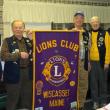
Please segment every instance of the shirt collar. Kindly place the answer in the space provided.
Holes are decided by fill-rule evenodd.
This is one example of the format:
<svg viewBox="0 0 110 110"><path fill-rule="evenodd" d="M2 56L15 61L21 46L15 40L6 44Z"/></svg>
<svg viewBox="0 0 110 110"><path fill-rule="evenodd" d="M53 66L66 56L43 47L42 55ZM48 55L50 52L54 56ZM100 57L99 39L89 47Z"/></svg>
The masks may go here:
<svg viewBox="0 0 110 110"><path fill-rule="evenodd" d="M19 40L19 41L23 40L23 36L21 40L17 39L17 38L14 34L13 36L13 40L15 41Z"/></svg>

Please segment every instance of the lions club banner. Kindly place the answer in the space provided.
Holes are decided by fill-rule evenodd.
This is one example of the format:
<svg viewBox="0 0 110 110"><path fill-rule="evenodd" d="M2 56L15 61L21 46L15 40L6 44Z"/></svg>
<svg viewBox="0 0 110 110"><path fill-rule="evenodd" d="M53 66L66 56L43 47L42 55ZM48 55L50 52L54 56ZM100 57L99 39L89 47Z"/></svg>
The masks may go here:
<svg viewBox="0 0 110 110"><path fill-rule="evenodd" d="M77 96L78 76L78 68L79 40L79 34L78 32L66 31L35 31L34 34L35 35L34 40L34 85L33 106L33 110L76 110L77 108Z"/></svg>

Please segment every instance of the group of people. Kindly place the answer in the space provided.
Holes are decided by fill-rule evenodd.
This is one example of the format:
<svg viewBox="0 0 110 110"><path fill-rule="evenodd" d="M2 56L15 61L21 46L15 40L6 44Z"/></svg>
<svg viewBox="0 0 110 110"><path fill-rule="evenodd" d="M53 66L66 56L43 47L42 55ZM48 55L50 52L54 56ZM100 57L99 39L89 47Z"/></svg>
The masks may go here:
<svg viewBox="0 0 110 110"><path fill-rule="evenodd" d="M107 75L109 67L110 61L110 45L109 47L110 40L110 36L108 32L101 28L100 18L97 16L93 16L90 20L91 29L89 30L83 28L84 19L85 17L83 12L79 11L75 13L74 18L74 28L71 29L75 31L80 31L79 42L80 47L79 52L79 70L80 68L79 75L79 84L78 88L79 92L78 96L79 102L79 106L80 110L82 110L84 106L84 104L86 97L88 88L88 84L90 87L90 93L93 104L93 108L91 109L95 110L104 106L107 104ZM89 84L88 83L88 78L89 80Z"/></svg>
<svg viewBox="0 0 110 110"><path fill-rule="evenodd" d="M83 12L79 11L78 11L74 14L73 19L74 28L73 26L71 30L80 32L79 39L79 46L80 44L79 53L79 77L78 94L79 106L80 110L83 110L84 104L86 98L88 87L88 77L89 75L90 90L91 96L93 103L93 108L94 110L107 104L107 98L106 100L107 90L107 72L109 68L110 58L110 49L109 45L110 41L110 37L107 31L103 30L100 26L100 20L98 16L93 16L90 20L91 30L86 30L88 29L83 28L83 25L85 17ZM4 39L1 49L1 59L5 62L4 71L3 75L1 73L1 77L3 76L6 85L7 97L6 110L26 109L31 110L32 108L32 63L32 48L33 50L32 41L32 36L24 37L23 38L23 34L25 30L25 25L23 21L19 20L14 20L11 25L13 35Z"/></svg>

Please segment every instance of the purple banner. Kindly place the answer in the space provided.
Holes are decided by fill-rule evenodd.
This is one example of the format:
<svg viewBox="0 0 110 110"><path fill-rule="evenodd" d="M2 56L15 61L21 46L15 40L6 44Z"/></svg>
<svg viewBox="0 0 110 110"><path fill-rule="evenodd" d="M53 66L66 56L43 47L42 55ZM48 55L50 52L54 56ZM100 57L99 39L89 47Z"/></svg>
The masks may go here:
<svg viewBox="0 0 110 110"><path fill-rule="evenodd" d="M76 110L77 108L77 96L78 76L78 68L79 40L79 34L78 32L66 31L45 31L37 32L36 30L35 34L34 45L34 51L35 55L34 62L34 86L33 105L33 109L36 110Z"/></svg>

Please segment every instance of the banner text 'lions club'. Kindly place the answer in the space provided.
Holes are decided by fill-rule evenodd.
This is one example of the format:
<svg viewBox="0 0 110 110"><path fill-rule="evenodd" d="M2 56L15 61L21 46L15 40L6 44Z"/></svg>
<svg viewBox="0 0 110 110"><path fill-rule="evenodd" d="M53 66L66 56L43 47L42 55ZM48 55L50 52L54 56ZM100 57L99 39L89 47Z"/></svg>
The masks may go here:
<svg viewBox="0 0 110 110"><path fill-rule="evenodd" d="M35 50L34 48L35 54L35 58L34 62L35 66L35 71L34 75L35 79L34 84L35 88L34 93L34 109L37 110L70 110L77 109L77 96L78 76L78 67L79 47L79 33L77 32L67 32L63 31L59 32L55 31L44 31L40 32L36 31L35 34Z"/></svg>

